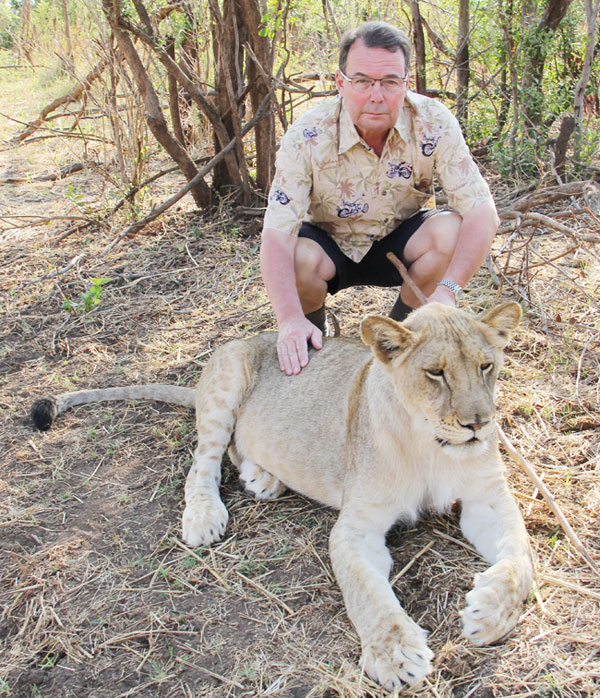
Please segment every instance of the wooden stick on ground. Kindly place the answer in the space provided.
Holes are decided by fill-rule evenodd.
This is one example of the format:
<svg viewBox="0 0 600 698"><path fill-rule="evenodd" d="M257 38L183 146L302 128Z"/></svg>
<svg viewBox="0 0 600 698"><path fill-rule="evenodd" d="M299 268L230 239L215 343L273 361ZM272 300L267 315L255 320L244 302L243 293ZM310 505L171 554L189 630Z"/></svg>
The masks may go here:
<svg viewBox="0 0 600 698"><path fill-rule="evenodd" d="M600 569L575 532L562 512L553 495L535 471L532 465L520 454L516 448L510 441L500 426L496 425L500 441L513 460L520 466L536 486L556 516L563 530L573 545L583 557L590 567L596 574L600 575Z"/></svg>
<svg viewBox="0 0 600 698"><path fill-rule="evenodd" d="M564 515L551 492L539 477L531 464L524 458L510 441L499 425L497 425L498 438L510 456L522 469L536 486L549 506L556 516L562 529L575 548L581 555L589 566L596 574L600 575L600 569L575 532ZM422 303L426 303L426 298L409 276L406 268L393 252L389 252L387 257L397 269L403 280L411 289Z"/></svg>

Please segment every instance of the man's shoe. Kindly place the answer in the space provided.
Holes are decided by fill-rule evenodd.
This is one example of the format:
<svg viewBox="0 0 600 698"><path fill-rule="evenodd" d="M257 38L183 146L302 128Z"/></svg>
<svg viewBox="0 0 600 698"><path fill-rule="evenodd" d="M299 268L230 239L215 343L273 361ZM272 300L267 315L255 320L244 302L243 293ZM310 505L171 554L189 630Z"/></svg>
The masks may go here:
<svg viewBox="0 0 600 698"><path fill-rule="evenodd" d="M402 301L400 294L399 294L397 299L389 314L390 318L399 322L401 322L406 319L406 318L413 309Z"/></svg>
<svg viewBox="0 0 600 698"><path fill-rule="evenodd" d="M340 335L340 325L334 313L323 305L319 309L308 314L305 317L317 327L320 329L324 336L331 336L336 337Z"/></svg>

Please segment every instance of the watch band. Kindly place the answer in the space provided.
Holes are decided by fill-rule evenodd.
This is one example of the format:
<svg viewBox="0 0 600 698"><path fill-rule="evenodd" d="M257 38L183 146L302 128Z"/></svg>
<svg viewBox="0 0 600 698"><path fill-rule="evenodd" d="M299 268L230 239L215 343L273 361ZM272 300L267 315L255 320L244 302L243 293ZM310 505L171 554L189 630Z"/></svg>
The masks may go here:
<svg viewBox="0 0 600 698"><path fill-rule="evenodd" d="M437 285L442 285L446 287L452 291L457 299L463 289L460 285L452 280L448 279L442 279Z"/></svg>

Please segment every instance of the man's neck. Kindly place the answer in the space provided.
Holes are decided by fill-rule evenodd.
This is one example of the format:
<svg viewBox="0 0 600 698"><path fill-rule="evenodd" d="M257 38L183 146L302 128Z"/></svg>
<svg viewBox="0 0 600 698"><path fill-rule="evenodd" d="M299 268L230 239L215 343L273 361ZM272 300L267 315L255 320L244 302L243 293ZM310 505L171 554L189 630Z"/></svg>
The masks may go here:
<svg viewBox="0 0 600 698"><path fill-rule="evenodd" d="M374 133L364 132L357 128L357 131L361 137L369 147L371 147L378 157L380 158L389 134L389 130L383 133L379 132Z"/></svg>

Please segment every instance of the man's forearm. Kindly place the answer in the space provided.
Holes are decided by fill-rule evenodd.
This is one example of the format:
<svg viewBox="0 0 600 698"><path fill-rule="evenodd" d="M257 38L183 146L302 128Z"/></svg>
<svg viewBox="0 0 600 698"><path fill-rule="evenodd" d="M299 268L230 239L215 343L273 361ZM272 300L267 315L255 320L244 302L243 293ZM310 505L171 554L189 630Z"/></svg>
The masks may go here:
<svg viewBox="0 0 600 698"><path fill-rule="evenodd" d="M277 320L280 325L289 318L303 316L302 309L296 285L296 280L294 264L294 255L296 239L270 229L264 229L262 238L260 254L260 264L262 277Z"/></svg>
<svg viewBox="0 0 600 698"><path fill-rule="evenodd" d="M458 233L458 237L454 255L446 272L445 277L454 281L463 287L475 274L481 266L490 250L493 240L498 228L499 221L494 204L490 202L481 204L464 215Z"/></svg>

